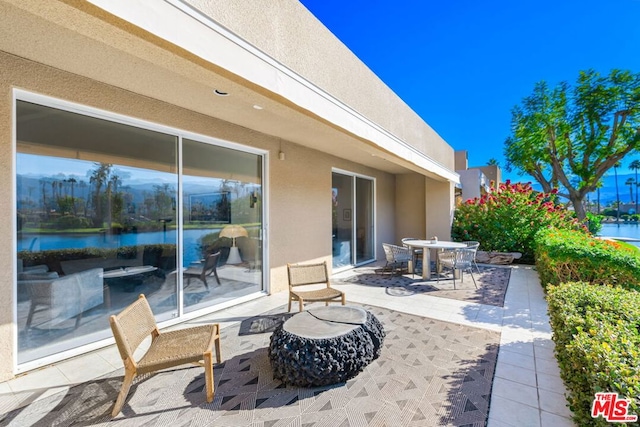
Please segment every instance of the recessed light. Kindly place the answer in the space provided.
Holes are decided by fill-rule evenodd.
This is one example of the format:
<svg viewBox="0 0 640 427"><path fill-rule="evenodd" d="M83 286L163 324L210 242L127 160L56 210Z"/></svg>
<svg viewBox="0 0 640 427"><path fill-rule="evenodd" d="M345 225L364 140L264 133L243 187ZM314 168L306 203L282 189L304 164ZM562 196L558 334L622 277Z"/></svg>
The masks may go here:
<svg viewBox="0 0 640 427"><path fill-rule="evenodd" d="M252 106L254 107L253 108L257 110L261 110L264 108L261 106L256 104Z"/></svg>
<svg viewBox="0 0 640 427"><path fill-rule="evenodd" d="M214 92L216 95L221 96L229 96L229 94L228 92L224 92L217 89L215 89Z"/></svg>

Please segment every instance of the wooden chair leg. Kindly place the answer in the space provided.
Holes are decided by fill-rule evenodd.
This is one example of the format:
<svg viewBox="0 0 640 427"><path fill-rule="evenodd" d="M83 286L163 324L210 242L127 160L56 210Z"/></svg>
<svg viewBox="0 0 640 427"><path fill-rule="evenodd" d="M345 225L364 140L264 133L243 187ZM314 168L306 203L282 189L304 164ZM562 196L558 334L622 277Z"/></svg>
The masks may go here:
<svg viewBox="0 0 640 427"><path fill-rule="evenodd" d="M135 376L135 372L126 368L125 369L125 373L123 383L112 412L112 418L117 416L120 412L124 404L129 391L133 380Z"/></svg>
<svg viewBox="0 0 640 427"><path fill-rule="evenodd" d="M299 310L301 313L304 309L303 304L303 299L301 298L299 298Z"/></svg>
<svg viewBox="0 0 640 427"><path fill-rule="evenodd" d="M211 403L213 400L214 389L213 391L214 384L213 372L212 355L211 350L204 353L204 362L205 376L206 390L207 402Z"/></svg>
<svg viewBox="0 0 640 427"><path fill-rule="evenodd" d="M342 302L341 300L343 307L346 303L346 296L343 292L342 297Z"/></svg>
<svg viewBox="0 0 640 427"><path fill-rule="evenodd" d="M288 303L288 312L291 312L292 299L290 295Z"/></svg>
<svg viewBox="0 0 640 427"><path fill-rule="evenodd" d="M215 341L216 359L217 363L220 364L222 359L221 356L221 346L219 332L220 334L219 326L217 327L218 331L218 336Z"/></svg>

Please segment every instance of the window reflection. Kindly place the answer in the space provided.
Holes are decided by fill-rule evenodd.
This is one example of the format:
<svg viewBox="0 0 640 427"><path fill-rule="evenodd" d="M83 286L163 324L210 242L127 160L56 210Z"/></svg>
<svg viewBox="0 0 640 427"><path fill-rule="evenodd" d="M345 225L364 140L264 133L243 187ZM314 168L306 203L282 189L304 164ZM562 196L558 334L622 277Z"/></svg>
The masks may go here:
<svg viewBox="0 0 640 427"><path fill-rule="evenodd" d="M159 320L177 316L177 231L176 201L177 197L177 137L150 131L25 102L17 101L17 230L18 274L17 289L18 337L18 362L23 363L111 336L107 318L135 300L140 293L146 294ZM151 154L140 158L141 144L149 144Z"/></svg>
<svg viewBox="0 0 640 427"><path fill-rule="evenodd" d="M263 290L262 259L262 156L233 149L187 139L182 140L182 178L179 186L179 137L19 100L16 105L17 140L16 145L17 260L18 363L22 364L110 337L108 316L119 312L141 293L145 294L158 321L180 316L181 311L188 312L210 307Z"/></svg>
<svg viewBox="0 0 640 427"><path fill-rule="evenodd" d="M183 186L184 250L183 255L184 279L183 298L185 311L191 311L253 293L262 290L261 198L261 158L257 155L185 139L183 143Z"/></svg>

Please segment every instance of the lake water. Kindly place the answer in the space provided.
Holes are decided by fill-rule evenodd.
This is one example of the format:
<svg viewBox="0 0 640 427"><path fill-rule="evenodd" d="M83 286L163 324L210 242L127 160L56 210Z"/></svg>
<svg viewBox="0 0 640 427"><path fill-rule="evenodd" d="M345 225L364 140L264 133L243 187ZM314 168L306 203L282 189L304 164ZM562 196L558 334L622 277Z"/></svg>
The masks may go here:
<svg viewBox="0 0 640 427"><path fill-rule="evenodd" d="M128 233L117 235L90 234L86 235L67 235L53 234L49 235L43 234L37 236L23 236L17 240L18 251L25 250L37 251L91 247L114 248L129 246L159 244L176 244L178 233L174 230L163 232ZM184 247L183 262L185 266L201 258L198 246L199 238L213 231L209 229L191 229L183 231Z"/></svg>
<svg viewBox="0 0 640 427"><path fill-rule="evenodd" d="M625 237L637 239L640 239L640 224L603 224L602 229L599 234L600 236L613 237ZM640 242L628 242L638 246L640 246Z"/></svg>

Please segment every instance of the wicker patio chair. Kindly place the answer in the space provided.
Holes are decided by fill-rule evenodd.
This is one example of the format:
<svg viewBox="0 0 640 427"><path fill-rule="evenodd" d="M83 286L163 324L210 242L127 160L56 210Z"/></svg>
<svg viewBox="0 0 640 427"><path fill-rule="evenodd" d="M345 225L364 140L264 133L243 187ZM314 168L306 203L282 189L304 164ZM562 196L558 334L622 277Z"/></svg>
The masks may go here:
<svg viewBox="0 0 640 427"><path fill-rule="evenodd" d="M461 280L463 280L463 275L464 271L468 271L471 275L474 284L477 290L477 285L473 273L473 260L475 256L475 251L467 248L460 248L462 249L443 250L438 253L438 263L441 268L449 268L453 270L453 281L454 289L456 289L455 282L455 270L461 270ZM438 271L437 278L437 282L439 282L440 275Z"/></svg>
<svg viewBox="0 0 640 427"><path fill-rule="evenodd" d="M218 252L208 255L202 267L198 266L190 267L185 270L183 274L187 279L187 283L185 287L189 286L190 282L193 277L197 278L202 281L207 289L209 288L207 277L213 274L219 286L221 283L217 273L217 268L218 260L220 256L219 250Z"/></svg>
<svg viewBox="0 0 640 427"><path fill-rule="evenodd" d="M121 410L126 398L133 380L136 376L188 363L194 363L204 367L206 387L207 402L212 402L214 391L212 349L215 344L217 364L221 362L220 343L220 328L218 323L204 325L161 333L158 329L151 309L144 295L141 294L138 299L117 315L110 316L109 320L118 349L123 360L125 371L123 383L112 412L112 417L116 417ZM149 334L152 339L149 349L137 362L134 358L134 353L138 347Z"/></svg>
<svg viewBox="0 0 640 427"><path fill-rule="evenodd" d="M401 273L407 269L408 269L408 264L413 258L413 252L410 248L386 243L382 243L386 258L386 264L383 271L390 271L392 275L397 272Z"/></svg>
<svg viewBox="0 0 640 427"><path fill-rule="evenodd" d="M313 264L287 264L288 271L289 291L288 311L291 311L291 307L292 301L298 301L300 311L304 311L303 302L320 302L324 301L326 306L330 302L340 302L344 306L346 302L346 297L344 293L336 289L331 287L326 262ZM318 289L306 291L302 291L295 289L300 286L313 285L319 284L326 284L326 287Z"/></svg>

